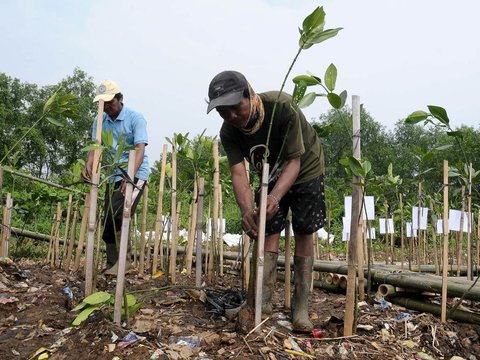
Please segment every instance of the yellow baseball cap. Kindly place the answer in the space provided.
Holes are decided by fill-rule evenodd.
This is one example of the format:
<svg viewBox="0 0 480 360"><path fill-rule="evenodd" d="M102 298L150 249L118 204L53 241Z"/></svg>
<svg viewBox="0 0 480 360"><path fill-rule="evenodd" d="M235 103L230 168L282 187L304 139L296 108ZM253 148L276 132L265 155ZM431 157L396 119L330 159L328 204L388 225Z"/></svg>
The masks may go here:
<svg viewBox="0 0 480 360"><path fill-rule="evenodd" d="M93 101L94 102L96 102L100 100L104 100L106 102L112 100L116 94L121 92L120 88L116 82L111 80L103 80L96 89L96 95Z"/></svg>

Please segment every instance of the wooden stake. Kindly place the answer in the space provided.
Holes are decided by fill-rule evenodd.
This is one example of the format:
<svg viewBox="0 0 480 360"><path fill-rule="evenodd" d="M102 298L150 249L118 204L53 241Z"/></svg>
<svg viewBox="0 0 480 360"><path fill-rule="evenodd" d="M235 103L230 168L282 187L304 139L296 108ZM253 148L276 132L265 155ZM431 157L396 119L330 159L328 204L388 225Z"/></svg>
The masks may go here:
<svg viewBox="0 0 480 360"><path fill-rule="evenodd" d="M88 220L88 218L90 211L90 202L91 194L87 194L85 198L85 204L84 209L82 214L82 218L79 237L79 241L77 247L76 254L73 271L74 272L78 271L80 264L81 255L83 251L83 246L85 238Z"/></svg>
<svg viewBox="0 0 480 360"><path fill-rule="evenodd" d="M157 206L157 210L155 228L154 248L152 266L152 276L157 272L157 262L159 251L160 237L163 237L163 221L162 217L163 207L163 199L165 178L167 155L167 144L163 145L161 170L159 188ZM160 247L160 263L163 270L164 266L163 261L163 249L164 248Z"/></svg>
<svg viewBox="0 0 480 360"><path fill-rule="evenodd" d="M268 190L269 164L265 162L263 165L261 185L260 199L259 220L257 244L256 281L255 279L255 327L259 326L261 322L262 308L263 279L264 267L264 245L265 237L266 215L266 206Z"/></svg>
<svg viewBox="0 0 480 360"><path fill-rule="evenodd" d="M442 292L441 315L441 320L444 324L446 322L447 296L447 288L448 284L447 280L448 272L448 211L448 185L448 161L444 159L443 173L443 177L444 189L443 193L444 197L443 222L443 260L442 283Z"/></svg>
<svg viewBox="0 0 480 360"><path fill-rule="evenodd" d="M435 272L436 276L440 274L440 270L438 258L437 242L436 235L436 221L432 221L431 225L432 231L433 252L434 256ZM430 200L430 210L433 215L434 211L433 202L434 201Z"/></svg>
<svg viewBox="0 0 480 360"><path fill-rule="evenodd" d="M472 224L471 225L472 219L471 206L472 184L472 171L473 173L472 162L469 165L469 170L468 193L468 197L467 210L468 214L467 225L468 230L467 233L467 279L473 280L472 269L472 244L471 240Z"/></svg>
<svg viewBox="0 0 480 360"><path fill-rule="evenodd" d="M72 202L73 200L71 192L69 195L67 209L66 224L65 222L64 237L63 235L64 241L62 251L61 261L64 261L66 254L68 240L70 221L72 206Z"/></svg>
<svg viewBox="0 0 480 360"><path fill-rule="evenodd" d="M187 275L191 275L192 267L193 248L195 239L195 233L197 222L197 214L198 204L197 200L198 196L198 187L197 183L199 178L196 176L195 177L193 195L192 208L192 212L191 221L188 234L188 241L187 246L185 266L187 271Z"/></svg>
<svg viewBox="0 0 480 360"><path fill-rule="evenodd" d="M49 246L45 263L49 264L51 260L50 261L51 258L54 254L54 236L55 226L56 214L52 215L50 231L49 242ZM5 204L4 215L4 223L6 223L6 217L7 211L6 206ZM4 241L4 233L2 236L2 244Z"/></svg>
<svg viewBox="0 0 480 360"><path fill-rule="evenodd" d="M214 279L213 280L214 271L213 261L215 258L216 250L219 249L218 226L219 204L219 170L218 147L218 141L214 141L212 147L214 164L213 181L213 195L212 234L211 238L212 243L211 252L213 255L209 263L208 274L208 278L211 283Z"/></svg>
<svg viewBox="0 0 480 360"><path fill-rule="evenodd" d="M2 236L0 244L0 256L7 257L9 256L9 244L11 233L11 215L13 206L13 202L12 198L11 193L7 193L6 203L4 209L3 223L3 227Z"/></svg>
<svg viewBox="0 0 480 360"><path fill-rule="evenodd" d="M352 210L351 219L350 240L348 246L349 250L348 255L348 273L345 311L344 322L344 336L352 335L355 331L354 326L354 316L356 305L356 277L357 273L356 264L358 260L357 248L361 238L360 231L362 195L362 189L357 185L361 179L354 175L352 178ZM360 144L361 140L360 123L360 101L359 96L352 96L353 142L353 156L360 159ZM359 268L358 272L363 274L363 268Z"/></svg>
<svg viewBox="0 0 480 360"><path fill-rule="evenodd" d="M291 261L291 247L290 242L291 238L290 229L290 218L289 220L290 215L288 215L286 220L285 227L285 284L285 293L284 306L286 310L291 309L291 264L290 259Z"/></svg>
<svg viewBox="0 0 480 360"><path fill-rule="evenodd" d="M97 273L99 268L100 258L101 251L100 250L100 244L102 236L101 231L101 219L98 219L97 221L96 238L95 265L95 273Z"/></svg>
<svg viewBox="0 0 480 360"><path fill-rule="evenodd" d="M463 231L465 219L464 215L465 207L465 186L462 186L461 191L461 195L462 203L460 219L460 230L458 233L458 237L457 258L457 266L458 264L457 273L457 277L460 276L460 266L462 265L463 261Z"/></svg>
<svg viewBox="0 0 480 360"><path fill-rule="evenodd" d="M181 206L182 204L179 200L176 207L176 211L177 211L172 224L172 242L170 258L170 262L171 266L170 268L171 280L172 284L176 284L176 270L177 258L178 240L179 236L180 216Z"/></svg>
<svg viewBox="0 0 480 360"><path fill-rule="evenodd" d="M394 217L393 212L391 216L391 217L393 225L392 232L391 230L390 236L390 240L391 252L390 250L391 256L391 265L394 265L395 263L395 236L394 238L395 233L394 229L395 229L394 221Z"/></svg>
<svg viewBox="0 0 480 360"><path fill-rule="evenodd" d="M242 229L242 234L243 250L244 248L243 255L244 261L243 265L244 273L244 281L245 289L248 289L249 285L250 277L250 260L251 262L250 253L250 238ZM248 182L250 185L250 173L249 166L250 168L248 161L244 160L244 164L245 166Z"/></svg>
<svg viewBox="0 0 480 360"><path fill-rule="evenodd" d="M94 153L91 180L93 184L90 189L90 205L88 221L88 229L86 253L85 276L85 296L91 295L93 291L93 280L94 240L96 220L98 189L97 184L100 184L100 177L101 159L100 161L101 152L101 148L95 148ZM103 119L104 101L99 99L98 106L98 111L96 133L96 144L101 146L101 140Z"/></svg>
<svg viewBox="0 0 480 360"><path fill-rule="evenodd" d="M388 218L388 206L387 201L384 201L385 219L384 217L385 223L385 231L386 229L385 238L385 264L387 265L389 262L389 248L388 241L389 237Z"/></svg>
<svg viewBox="0 0 480 360"><path fill-rule="evenodd" d="M223 202L222 187L223 186L219 185L219 236L219 258L220 272L220 276L224 275L224 265L223 250L224 252L223 243L223 236L224 232L223 223Z"/></svg>
<svg viewBox="0 0 480 360"><path fill-rule="evenodd" d="M70 228L70 239L68 244L68 248L66 256L64 259L64 271L68 271L70 266L73 250L74 245L75 243L76 229L77 221L79 214L79 207L80 205L78 201L77 201L75 205L75 209L73 217L72 224Z"/></svg>
<svg viewBox="0 0 480 360"><path fill-rule="evenodd" d="M141 235L140 243L139 264L139 273L142 277L144 275L145 259L145 247L146 225L147 221L148 199L148 184L146 184L144 188L143 200L142 205L142 212Z"/></svg>
<svg viewBox="0 0 480 360"><path fill-rule="evenodd" d="M125 273L128 242L129 227L131 214L133 186L130 182L126 182L125 197L123 212L123 216L121 230L121 235L118 260L118 267L114 311L114 322L119 326L121 321L122 301L124 297L124 291ZM136 150L129 150L128 175L132 180L134 177L134 173Z"/></svg>
<svg viewBox="0 0 480 360"><path fill-rule="evenodd" d="M196 287L201 287L202 263L202 247L203 225L203 214L204 192L204 178L200 177L198 180L198 192L197 205L196 228L196 249L195 262L196 268L195 281Z"/></svg>
<svg viewBox="0 0 480 360"><path fill-rule="evenodd" d="M176 230L175 232L176 221L175 217L177 212L176 210L177 202L176 198L177 176L177 165L176 156L177 158L176 149L176 143L174 138L172 144L172 152L171 150L172 158L171 160L172 164L172 173L171 196L171 215L173 219L172 222L172 250L170 254L169 270L171 278L171 283L174 284L175 282L175 268L176 270L175 257L171 255L173 255L173 251L174 243L176 244L177 239L175 237Z"/></svg>
<svg viewBox="0 0 480 360"><path fill-rule="evenodd" d="M53 267L59 267L60 265L60 249L59 244L60 232L60 228L62 216L62 213L61 202L57 202L57 209L56 222L54 236L54 256L52 256L52 260L51 265Z"/></svg>
<svg viewBox="0 0 480 360"><path fill-rule="evenodd" d="M401 248L401 267L402 271L404 269L405 255L405 248L404 233L404 229L403 208L403 195L401 192L399 195L400 219L400 228Z"/></svg>
<svg viewBox="0 0 480 360"><path fill-rule="evenodd" d="M139 255L138 236L137 215L135 212L133 215L133 228L131 232L133 232L132 240L133 242L133 249L134 259L133 261L134 267L137 267L139 262Z"/></svg>

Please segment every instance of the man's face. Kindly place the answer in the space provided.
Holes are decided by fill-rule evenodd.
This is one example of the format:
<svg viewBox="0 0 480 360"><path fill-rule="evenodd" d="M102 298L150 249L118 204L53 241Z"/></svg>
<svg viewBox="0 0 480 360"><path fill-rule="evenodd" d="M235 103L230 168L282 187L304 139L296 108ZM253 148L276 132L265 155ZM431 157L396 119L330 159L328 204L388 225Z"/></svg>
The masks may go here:
<svg viewBox="0 0 480 360"><path fill-rule="evenodd" d="M231 106L221 106L215 107L220 116L228 123L237 128L242 129L247 125L249 119L250 111L250 99L243 97L239 104Z"/></svg>
<svg viewBox="0 0 480 360"><path fill-rule="evenodd" d="M121 104L122 99L118 99L114 97L113 99L107 102L104 102L104 112L106 113L114 120L117 118L120 113L122 109L122 102Z"/></svg>

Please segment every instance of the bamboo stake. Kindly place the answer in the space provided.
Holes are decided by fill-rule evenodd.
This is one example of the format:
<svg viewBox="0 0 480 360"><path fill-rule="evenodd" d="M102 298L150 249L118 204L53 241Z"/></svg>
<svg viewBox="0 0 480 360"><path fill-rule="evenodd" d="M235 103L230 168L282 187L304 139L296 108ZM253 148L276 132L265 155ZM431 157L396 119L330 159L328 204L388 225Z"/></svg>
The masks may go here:
<svg viewBox="0 0 480 360"><path fill-rule="evenodd" d="M177 176L177 164L176 157L177 159L176 148L176 143L174 138L172 144L172 152L171 150L172 158L171 160L172 164L172 171L171 206L172 226L172 234L171 249L169 267L171 279L171 283L174 284L175 282L175 270L176 266L175 261L176 261L175 257L173 253L173 249L177 244L177 240L175 236L176 233L175 228L177 219L175 217L177 212L176 209L177 203L176 198Z"/></svg>
<svg viewBox="0 0 480 360"><path fill-rule="evenodd" d="M423 183L419 182L418 187L418 201L417 222L417 239L418 243L417 252L417 264L421 266L421 256L420 252L421 252L422 245L421 218L421 214L422 200L421 202L422 196L422 184Z"/></svg>
<svg viewBox="0 0 480 360"><path fill-rule="evenodd" d="M153 232L153 230L150 230L146 246L145 247L145 269L148 270L146 271L151 270L151 247Z"/></svg>
<svg viewBox="0 0 480 360"><path fill-rule="evenodd" d="M49 264L51 256L53 256L54 242L54 238L55 222L56 216L54 213L52 216L50 230L49 242L49 246L46 259L45 264ZM4 217L4 223L6 223L6 206L5 204ZM2 244L4 241L2 237L2 239ZM3 236L5 235L4 233Z"/></svg>
<svg viewBox="0 0 480 360"><path fill-rule="evenodd" d="M469 171L468 194L468 199L467 210L468 214L467 225L468 230L467 233L467 277L469 280L473 280L472 269L472 246L471 237L472 223L471 225L472 219L471 206L472 184L472 174L473 170L472 168L472 164L470 161L469 167Z"/></svg>
<svg viewBox="0 0 480 360"><path fill-rule="evenodd" d="M3 179L4 169L1 165L0 167L0 218L4 218L2 217L3 203ZM0 243L3 235L3 227L1 227L0 230ZM0 250L1 252L1 248L0 246Z"/></svg>
<svg viewBox="0 0 480 360"><path fill-rule="evenodd" d="M220 254L220 276L224 276L224 264L223 251L224 253L223 240L224 229L223 222L223 202L222 187L223 186L219 185L219 216L220 220L219 225L219 232Z"/></svg>
<svg viewBox="0 0 480 360"><path fill-rule="evenodd" d="M458 232L457 261L458 269L459 269L463 262L462 257L463 259L463 231L465 219L464 215L465 207L465 186L462 186L461 191L461 195L462 203L460 219L460 231ZM461 271L457 270L457 276L460 276L460 272Z"/></svg>
<svg viewBox="0 0 480 360"><path fill-rule="evenodd" d="M129 227L131 214L133 186L130 182L126 182L125 197L123 212L123 216L121 230L120 249L119 247L118 266L117 279L114 309L114 322L119 326L121 321L122 301L124 297L124 293L125 273L128 242ZM128 175L132 180L134 177L134 171L136 154L136 150L129 150ZM125 307L127 307L126 300L125 302Z"/></svg>
<svg viewBox="0 0 480 360"><path fill-rule="evenodd" d="M212 227L211 220L211 216L210 218L211 212L211 203L209 199L206 228L206 240L205 244L206 248L205 255L205 264L204 271L207 276L207 280L211 281L208 278L208 272L209 262L212 257L211 252L210 254L211 240L211 225Z"/></svg>
<svg viewBox="0 0 480 360"><path fill-rule="evenodd" d="M329 243L331 228L331 201L328 201L327 204L328 204L327 211L327 239L326 246L327 256L327 260L331 261L330 241Z"/></svg>
<svg viewBox="0 0 480 360"><path fill-rule="evenodd" d="M146 184L144 188L143 200L142 205L142 212L141 235L140 243L139 262L139 273L142 277L144 275L145 261L145 246L146 226L147 218L148 196L148 184Z"/></svg>
<svg viewBox="0 0 480 360"><path fill-rule="evenodd" d="M170 267L171 275L171 280L172 284L176 284L176 268L177 260L178 240L179 236L180 216L181 207L182 203L179 200L176 207L176 214L174 217L172 225L172 242L170 258L171 269Z"/></svg>
<svg viewBox="0 0 480 360"><path fill-rule="evenodd" d="M390 240L391 252L390 250L391 256L391 265L394 265L395 261L395 244L394 235L395 233L394 228L395 230L394 221L394 217L393 212L391 216L393 227L390 236Z"/></svg>
<svg viewBox="0 0 480 360"><path fill-rule="evenodd" d="M214 164L213 181L213 195L212 234L211 238L212 244L212 250L211 252L214 256L218 248L218 244L219 239L218 236L218 226L219 204L220 195L219 194L219 170L218 147L218 141L214 141L212 147ZM215 258L212 256L209 262L208 275L208 279L211 283L213 280L214 270L213 263Z"/></svg>
<svg viewBox="0 0 480 360"><path fill-rule="evenodd" d="M285 293L284 306L287 310L291 309L291 261L290 263L291 257L291 248L290 241L291 243L290 224L289 214L286 219L285 228Z"/></svg>
<svg viewBox="0 0 480 360"><path fill-rule="evenodd" d="M56 223L54 237L54 256L52 256L52 260L51 265L53 267L59 267L60 265L60 253L59 255L60 249L59 244L60 232L60 228L62 216L62 213L61 202L57 202L57 208Z"/></svg>
<svg viewBox="0 0 480 360"><path fill-rule="evenodd" d="M159 250L160 237L163 237L163 223L162 219L163 205L163 199L166 167L167 151L168 145L164 143L162 153L162 160L159 187L157 206L157 210L155 228L154 248L152 266L152 276L157 272L157 262L158 258ZM164 266L163 261L163 249L164 248L160 247L160 265L163 270Z"/></svg>
<svg viewBox="0 0 480 360"><path fill-rule="evenodd" d="M402 271L404 269L405 253L404 229L403 208L403 195L401 192L399 195L400 219L400 228L401 248L401 267Z"/></svg>
<svg viewBox="0 0 480 360"><path fill-rule="evenodd" d="M477 227L477 237L476 258L476 262L477 266L479 265L480 261L480 210L478 214Z"/></svg>
<svg viewBox="0 0 480 360"><path fill-rule="evenodd" d="M170 213L167 216L167 232L166 237L165 256L165 263L168 263L168 265L170 265L169 262L170 256L170 244L172 225L172 217ZM171 267L166 265L167 273L168 275ZM161 249L163 245L161 240L161 242Z"/></svg>
<svg viewBox="0 0 480 360"><path fill-rule="evenodd" d="M440 274L440 270L438 258L437 242L436 235L436 221L432 221L432 234L433 250L435 269L435 274L438 275ZM434 211L433 202L434 201L430 200L430 210L433 215Z"/></svg>
<svg viewBox="0 0 480 360"><path fill-rule="evenodd" d="M90 189L90 202L91 202L89 211L86 253L85 276L85 296L89 296L93 291L93 264L94 240L96 220L98 189L97 184L100 184L100 179L101 159L100 161L101 152L101 148L95 148L94 153L91 180L93 184ZM98 106L98 111L96 133L96 144L101 145L101 140L103 120L104 101L99 99Z"/></svg>
<svg viewBox="0 0 480 360"><path fill-rule="evenodd" d="M88 215L90 212L90 204L91 194L87 194L85 198L85 203L84 210L82 214L82 220L80 229L79 240L77 247L75 261L73 271L74 272L78 271L80 265L80 261L81 255L83 251L83 246L85 238L88 220Z"/></svg>
<svg viewBox="0 0 480 360"><path fill-rule="evenodd" d="M13 205L13 201L11 193L7 193L6 203L4 209L4 216L2 238L0 249L0 256L9 257L9 244L11 233L11 216Z"/></svg>
<svg viewBox="0 0 480 360"><path fill-rule="evenodd" d="M73 198L71 192L69 195L67 209L66 224L65 222L64 236L65 242L63 243L61 261L64 261L65 255L66 257L66 252L68 243L67 238L68 240L68 234L70 223L71 212L72 208L72 204Z"/></svg>
<svg viewBox="0 0 480 360"><path fill-rule="evenodd" d="M198 177L195 176L193 195L192 208L192 213L190 225L188 234L188 238L186 258L186 262L185 266L187 271L187 276L191 275L192 267L193 248L195 239L195 231L197 223L197 214L198 204L197 200L198 196L198 184L197 186Z"/></svg>
<svg viewBox="0 0 480 360"><path fill-rule="evenodd" d="M134 258L133 263L134 267L138 267L139 257L138 236L137 215L135 212L133 215L133 228L131 232L132 233L133 232L132 240L133 242L133 250Z"/></svg>
<svg viewBox="0 0 480 360"><path fill-rule="evenodd" d="M263 278L264 270L264 245L265 237L266 215L266 206L268 189L269 163L263 163L262 179L260 197L259 222L257 243L257 252L255 290L255 327L259 327L261 322L262 308Z"/></svg>
<svg viewBox="0 0 480 360"><path fill-rule="evenodd" d="M68 243L68 248L66 256L64 259L64 271L68 271L70 266L74 243L75 243L76 229L77 222L79 214L79 209L80 205L78 201L77 201L75 205L75 210L73 216L72 224L70 228L70 239ZM65 237L65 242L67 242L67 240Z"/></svg>
<svg viewBox="0 0 480 360"><path fill-rule="evenodd" d="M348 246L349 250L348 255L348 270L347 289L344 322L344 336L352 335L355 331L354 326L354 315L356 304L356 261L358 260L357 249L361 235L359 231L360 227L361 216L362 192L361 188L357 184L361 181L355 174L352 178L352 210L351 219L350 240ZM353 132L352 136L353 142L353 156L360 160L360 145L361 140L360 123L360 101L359 96L352 96L352 114ZM363 269L359 268L359 272L363 273Z"/></svg>
<svg viewBox="0 0 480 360"><path fill-rule="evenodd" d="M200 177L198 180L198 192L197 205L196 228L196 244L195 267L196 265L195 281L196 287L201 287L202 263L202 253L203 219L203 213L204 191L204 178Z"/></svg>
<svg viewBox="0 0 480 360"><path fill-rule="evenodd" d="M387 265L389 262L389 250L388 241L389 237L388 218L388 205L387 201L384 201L385 221L385 231L386 229L385 236L385 264Z"/></svg>
<svg viewBox="0 0 480 360"><path fill-rule="evenodd" d="M448 211L448 161L444 159L443 173L443 177L444 189L443 193L444 197L443 222L443 260L442 283L442 291L441 314L441 320L444 324L446 322L447 298L447 290L448 284L447 280L448 270Z"/></svg>
<svg viewBox="0 0 480 360"><path fill-rule="evenodd" d="M98 219L97 224L96 236L97 236L96 240L95 265L95 272L96 274L99 268L100 256L101 253L100 248L100 241L102 236L101 233L101 223L100 219Z"/></svg>
<svg viewBox="0 0 480 360"><path fill-rule="evenodd" d="M244 279L245 289L248 289L250 278L250 260L251 262L250 255L250 238L242 229L242 238L244 251L243 252L243 259ZM245 166L248 183L250 184L250 169L249 171L250 164L245 160L244 159L244 164Z"/></svg>

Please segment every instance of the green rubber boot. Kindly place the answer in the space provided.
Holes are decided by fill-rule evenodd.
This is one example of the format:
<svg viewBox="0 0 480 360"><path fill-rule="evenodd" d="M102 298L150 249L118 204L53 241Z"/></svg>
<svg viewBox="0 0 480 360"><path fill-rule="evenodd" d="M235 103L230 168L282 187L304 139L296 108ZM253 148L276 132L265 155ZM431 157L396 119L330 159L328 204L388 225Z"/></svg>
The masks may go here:
<svg viewBox="0 0 480 360"><path fill-rule="evenodd" d="M278 253L269 252L265 252L264 257L264 268L263 281L262 304L262 316L269 316L273 313L272 296L275 289L275 285L277 277L277 265Z"/></svg>
<svg viewBox="0 0 480 360"><path fill-rule="evenodd" d="M119 263L118 265L118 262L119 250L116 249L119 248L121 231L116 232L116 241L118 244L118 248L116 243L115 245L115 249L117 252L115 263L114 265L104 272L105 275L110 276L117 276ZM128 241L125 268L125 272L127 272L132 268L131 253L131 248L130 241ZM108 253L107 255L107 263L108 261Z"/></svg>
<svg viewBox="0 0 480 360"><path fill-rule="evenodd" d="M310 333L313 329L313 325L309 318L308 311L308 301L309 291L312 279L313 257L311 256L308 257L294 256L294 282L295 286L294 293L294 306L292 306L292 323L294 332L305 333Z"/></svg>

